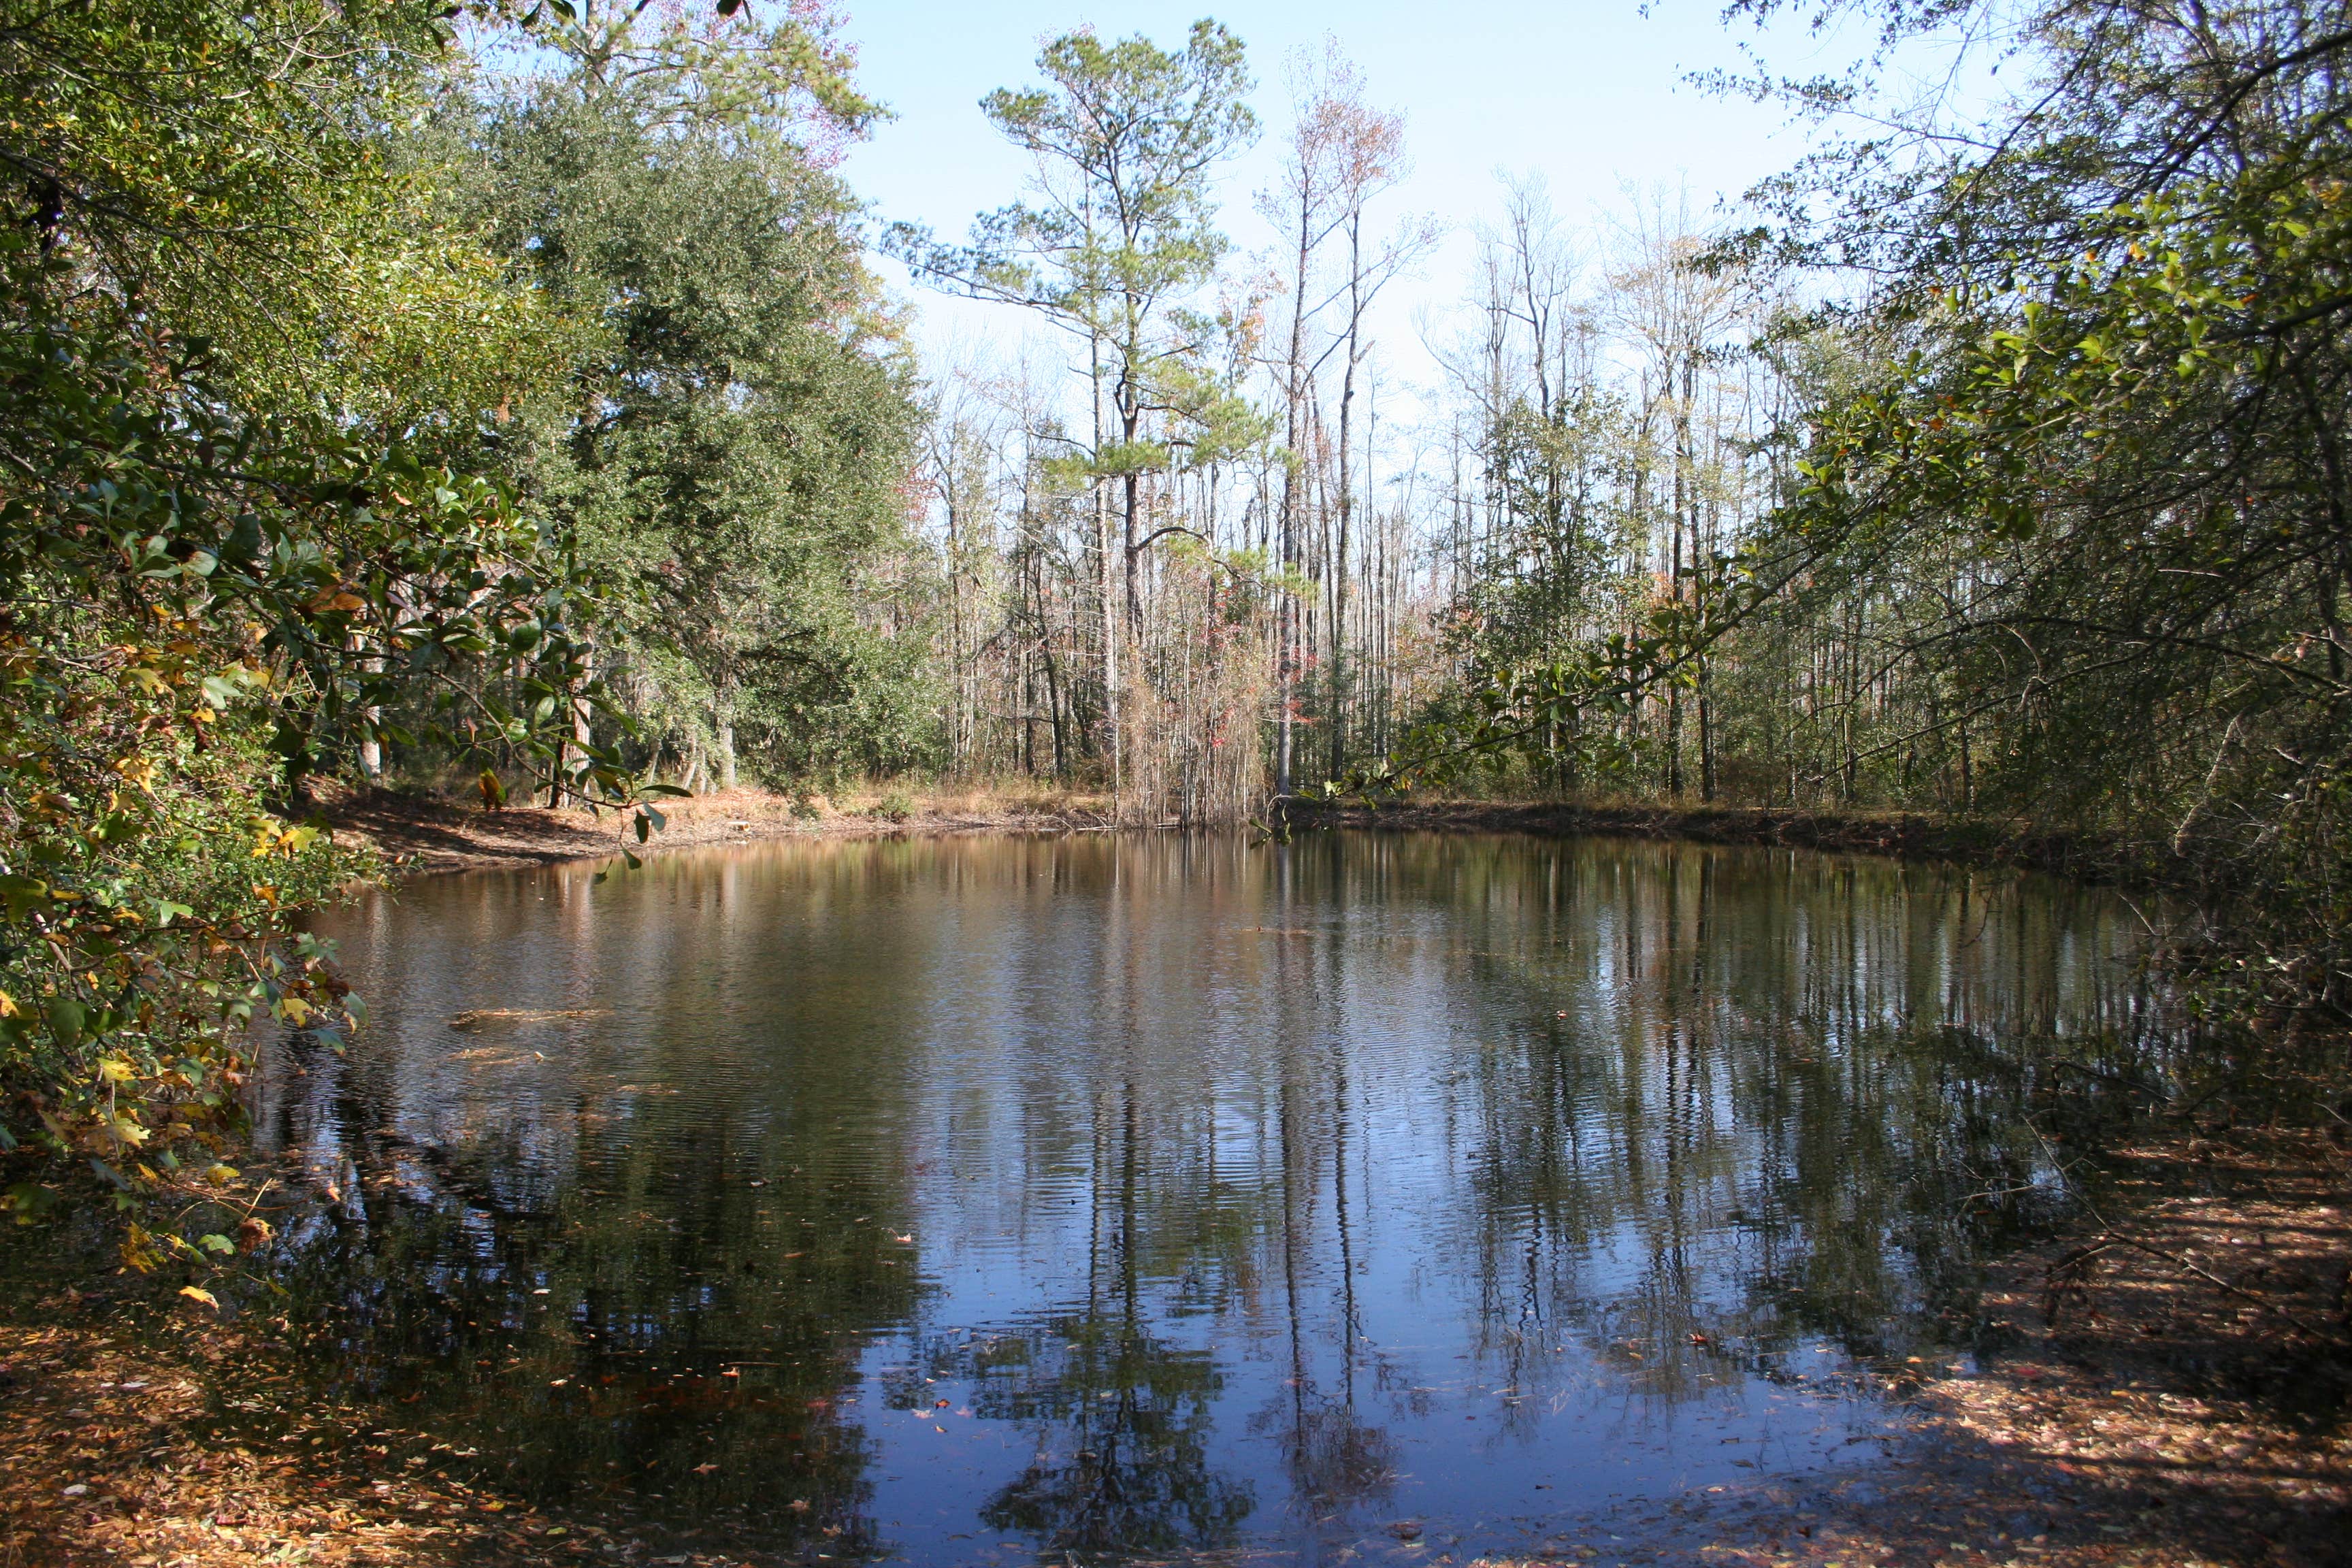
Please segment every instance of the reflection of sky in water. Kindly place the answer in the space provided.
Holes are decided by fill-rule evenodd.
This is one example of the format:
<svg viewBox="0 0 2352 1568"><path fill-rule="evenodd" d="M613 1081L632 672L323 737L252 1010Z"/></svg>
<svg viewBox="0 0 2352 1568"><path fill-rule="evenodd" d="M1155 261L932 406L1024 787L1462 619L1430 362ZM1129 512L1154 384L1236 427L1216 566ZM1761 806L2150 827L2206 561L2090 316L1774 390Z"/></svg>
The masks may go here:
<svg viewBox="0 0 2352 1568"><path fill-rule="evenodd" d="M702 1521L721 1541L952 1563L989 1552L1265 1544L1310 1557L1410 1551L1400 1536L1503 1551L1546 1534L1545 1515L1859 1459L1889 1417L1850 1386L1863 1366L1898 1364L1960 1275L1958 1255L2030 1208L2044 1177L2020 1113L2046 1048L2128 1050L2155 1031L2126 959L2138 918L2103 895L2031 880L1769 852L1620 843L1344 837L1284 849L1195 839L977 840L761 847L664 858L598 883L587 868L437 879L337 918L332 931L377 1018L347 1058L289 1055L263 1128L337 1187L341 1201L304 1230L315 1300L350 1325L326 1375L373 1393L424 1392L435 1419L541 1489ZM569 1014L449 1026L455 1014L486 1008Z"/></svg>

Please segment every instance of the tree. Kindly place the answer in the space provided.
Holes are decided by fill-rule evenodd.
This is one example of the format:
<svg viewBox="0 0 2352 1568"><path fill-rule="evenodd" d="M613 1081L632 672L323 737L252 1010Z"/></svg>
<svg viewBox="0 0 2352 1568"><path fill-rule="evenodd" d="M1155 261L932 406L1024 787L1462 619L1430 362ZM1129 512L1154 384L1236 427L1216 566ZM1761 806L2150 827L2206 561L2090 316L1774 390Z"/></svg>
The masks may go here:
<svg viewBox="0 0 2352 1568"><path fill-rule="evenodd" d="M1103 672L1113 781L1118 777L1120 600L1130 636L1141 619L1135 575L1144 476L1170 466L1170 444L1147 426L1158 416L1213 416L1183 363L1203 348L1202 319L1172 309L1211 278L1226 243L1214 227L1209 173L1255 134L1241 40L1206 19L1194 25L1182 51L1164 51L1139 35L1108 44L1083 31L1049 41L1037 58L1048 87L992 91L982 104L992 125L1035 159L1035 202L1010 205L979 220L970 247L946 247L903 225L893 231L889 247L920 276L942 286L1034 310L1085 342L1092 409L1092 437L1078 459L1096 488ZM1113 551L1105 484L1120 489L1121 547Z"/></svg>
<svg viewBox="0 0 2352 1568"><path fill-rule="evenodd" d="M859 584L904 525L915 422L907 366L878 315L858 255L855 202L807 143L856 131L872 112L831 74L794 19L762 27L723 20L636 38L633 12L591 20L562 78L521 82L506 96L455 105L443 132L465 188L457 208L560 310L602 327L577 360L566 398L535 410L520 472L555 524L643 605L613 653L651 687L640 705L670 747L689 759L710 748L710 774L732 788L746 726L775 772L808 773L897 767L925 754L914 645L877 630Z"/></svg>
<svg viewBox="0 0 2352 1568"><path fill-rule="evenodd" d="M532 315L496 287L497 267L457 236L406 228L383 267L351 261L416 211L390 169L383 128L414 102L412 64L443 43L426 7L176 2L142 8L13 6L0 12L0 195L13 225L0 239L0 290L11 325L0 352L0 1151L92 1164L129 1207L159 1192L201 1194L226 1179L251 1022L330 1028L347 1008L290 918L362 866L287 816L331 739L391 734L376 716L399 705L443 737L485 730L543 772L558 764L562 705L602 700L584 667L593 589L497 485L476 434L487 396L533 379L483 359L537 340ZM572 786L625 804L635 786L613 752L587 749L565 763ZM53 1199L57 1163L35 1164L4 1201L23 1217ZM142 1268L195 1244L132 1226L125 1257ZM498 692L473 678L493 660L511 672Z"/></svg>
<svg viewBox="0 0 2352 1568"><path fill-rule="evenodd" d="M2352 841L2344 796L2352 731L2345 630L2352 497L2342 459L2352 374L2341 327L2352 304L2345 77L2352 24L2342 5L2277 3L2214 9L2103 3L2032 7L2015 51L2031 84L1964 143L1946 135L1952 110L1934 100L1831 150L1774 189L1783 222L1747 248L1780 259L1865 262L1877 281L1845 320L1822 328L1855 349L1856 371L1810 409L1793 493L1765 547L1772 559L1894 586L1937 554L1958 563L1940 613L1892 658L1947 675L1955 700L1897 738L1902 748L1958 748L1976 797L2105 827L2192 864L2242 897L2252 941L2282 949L2253 970L2304 1006L2339 1011L2352 999L2341 943ZM1890 45L1972 13L1889 5L1863 8ZM1866 70L1840 87L1839 102L1869 91Z"/></svg>

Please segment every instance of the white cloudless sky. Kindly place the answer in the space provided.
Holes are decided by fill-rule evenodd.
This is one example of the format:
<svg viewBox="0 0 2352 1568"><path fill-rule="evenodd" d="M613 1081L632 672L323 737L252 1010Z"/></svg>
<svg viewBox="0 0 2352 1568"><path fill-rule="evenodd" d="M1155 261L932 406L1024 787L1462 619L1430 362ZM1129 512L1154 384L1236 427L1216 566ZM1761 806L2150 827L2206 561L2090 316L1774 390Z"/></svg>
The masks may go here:
<svg viewBox="0 0 2352 1568"><path fill-rule="evenodd" d="M1361 71L1370 102L1404 113L1412 175L1382 202L1388 218L1425 213L1454 227L1448 241L1385 304L1379 334L1391 377L1425 382L1434 369L1418 343L1415 320L1437 319L1461 298L1473 226L1498 215L1501 174L1541 178L1566 227L1593 235L1627 205L1627 187L1685 187L1700 215L1801 156L1804 138L1778 106L1711 97L1683 79L1690 70L1739 66L1738 40L1757 37L1748 24L1727 30L1706 0L1657 0L1646 16L1636 0L1234 0L1223 5L1152 4L1146 0L845 0L844 35L858 47L860 84L896 115L848 154L841 172L883 223L908 220L961 239L974 216L1021 197L1030 164L989 127L978 102L992 89L1035 82L1034 58L1044 39L1085 25L1107 37L1139 33L1171 47L1203 14L1229 26L1248 46L1262 137L1222 175L1223 226L1236 242L1238 264L1274 237L1251 209L1250 192L1269 181L1289 112L1285 65L1331 37ZM921 312L915 341L935 364L986 344L1007 353L1024 334L1018 310L947 300L879 262L891 289ZM1800 75L1830 58L1797 27L1782 27L1761 42L1775 71Z"/></svg>

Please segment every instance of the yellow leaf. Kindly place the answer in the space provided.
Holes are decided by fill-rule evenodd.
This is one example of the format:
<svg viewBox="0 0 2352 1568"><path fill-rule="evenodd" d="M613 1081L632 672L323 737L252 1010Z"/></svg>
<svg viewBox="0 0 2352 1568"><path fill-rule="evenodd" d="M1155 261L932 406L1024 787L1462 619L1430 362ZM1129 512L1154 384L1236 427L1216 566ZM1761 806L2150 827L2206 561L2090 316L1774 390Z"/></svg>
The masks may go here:
<svg viewBox="0 0 2352 1568"><path fill-rule="evenodd" d="M215 1163L204 1173L206 1179L215 1184L225 1184L236 1179L240 1173L238 1170L225 1163Z"/></svg>
<svg viewBox="0 0 2352 1568"><path fill-rule="evenodd" d="M184 1286L178 1294L191 1299L202 1304L217 1310L218 1304L216 1297L210 1292L195 1286Z"/></svg>
<svg viewBox="0 0 2352 1568"><path fill-rule="evenodd" d="M132 1068L128 1062L116 1058L102 1058L98 1065L101 1079L106 1082L119 1083L130 1081L133 1075Z"/></svg>
<svg viewBox="0 0 2352 1568"><path fill-rule="evenodd" d="M0 991L0 1018L13 1017L21 1016L21 1009L12 997L4 991Z"/></svg>

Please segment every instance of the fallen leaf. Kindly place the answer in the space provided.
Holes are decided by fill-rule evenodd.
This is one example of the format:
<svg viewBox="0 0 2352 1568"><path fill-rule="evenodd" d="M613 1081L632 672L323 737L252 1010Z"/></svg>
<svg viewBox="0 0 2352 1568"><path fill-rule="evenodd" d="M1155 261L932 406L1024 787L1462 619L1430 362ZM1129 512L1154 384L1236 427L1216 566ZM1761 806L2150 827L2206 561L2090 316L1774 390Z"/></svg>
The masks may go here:
<svg viewBox="0 0 2352 1568"><path fill-rule="evenodd" d="M217 1310L218 1305L217 1298L212 1293L195 1286L184 1286L178 1293L202 1304Z"/></svg>

